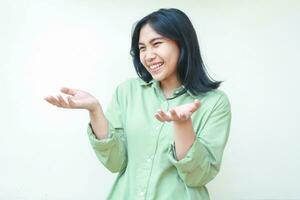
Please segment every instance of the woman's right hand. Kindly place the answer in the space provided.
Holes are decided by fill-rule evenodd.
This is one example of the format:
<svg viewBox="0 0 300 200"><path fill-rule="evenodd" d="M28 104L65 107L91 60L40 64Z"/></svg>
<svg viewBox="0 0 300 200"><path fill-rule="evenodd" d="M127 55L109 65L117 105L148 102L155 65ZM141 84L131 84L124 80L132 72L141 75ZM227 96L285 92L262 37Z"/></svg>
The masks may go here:
<svg viewBox="0 0 300 200"><path fill-rule="evenodd" d="M51 104L56 106L59 107L73 109L86 109L91 112L96 111L98 107L99 109L100 104L98 100L93 96L87 92L81 90L64 87L59 90L63 93L69 95L65 98L60 95L60 94L55 97L56 96L48 96L44 97L44 101L45 100Z"/></svg>

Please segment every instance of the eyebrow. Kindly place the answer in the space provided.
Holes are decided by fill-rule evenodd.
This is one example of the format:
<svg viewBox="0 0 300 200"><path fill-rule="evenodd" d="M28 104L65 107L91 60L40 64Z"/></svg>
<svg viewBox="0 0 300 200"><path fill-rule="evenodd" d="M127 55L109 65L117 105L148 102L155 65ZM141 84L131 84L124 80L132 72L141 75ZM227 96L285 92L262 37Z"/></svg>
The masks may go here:
<svg viewBox="0 0 300 200"><path fill-rule="evenodd" d="M148 42L150 43L153 43L155 40L164 39L164 37L157 37L152 39ZM144 43L140 42L139 41L138 45L144 45Z"/></svg>

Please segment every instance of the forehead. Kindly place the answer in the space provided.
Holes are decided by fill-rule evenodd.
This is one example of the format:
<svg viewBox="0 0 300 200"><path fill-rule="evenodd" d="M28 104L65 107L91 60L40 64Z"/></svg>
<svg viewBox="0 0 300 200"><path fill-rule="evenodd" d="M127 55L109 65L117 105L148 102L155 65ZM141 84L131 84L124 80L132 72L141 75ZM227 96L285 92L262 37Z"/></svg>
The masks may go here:
<svg viewBox="0 0 300 200"><path fill-rule="evenodd" d="M140 31L139 40L140 43L146 43L155 38L157 38L164 37L158 33L148 24L147 24L143 26Z"/></svg>

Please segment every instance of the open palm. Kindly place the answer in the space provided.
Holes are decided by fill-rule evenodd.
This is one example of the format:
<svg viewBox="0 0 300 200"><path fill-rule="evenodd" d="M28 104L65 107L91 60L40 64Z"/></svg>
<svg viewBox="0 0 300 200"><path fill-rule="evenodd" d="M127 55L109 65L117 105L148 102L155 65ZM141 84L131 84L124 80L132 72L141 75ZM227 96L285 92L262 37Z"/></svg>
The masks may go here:
<svg viewBox="0 0 300 200"><path fill-rule="evenodd" d="M69 95L65 98L61 95L60 94L55 97L56 96L48 96L44 98L46 101L58 107L74 109L84 109L91 110L97 105L98 101L97 99L87 92L80 90L63 87L60 91L63 93Z"/></svg>
<svg viewBox="0 0 300 200"><path fill-rule="evenodd" d="M156 119L157 119L162 122L166 122L175 121L177 122L189 120L191 116L200 106L200 101L198 100L196 100L192 103L185 104L178 106L169 109L169 111L165 112L163 110L159 110L155 115Z"/></svg>

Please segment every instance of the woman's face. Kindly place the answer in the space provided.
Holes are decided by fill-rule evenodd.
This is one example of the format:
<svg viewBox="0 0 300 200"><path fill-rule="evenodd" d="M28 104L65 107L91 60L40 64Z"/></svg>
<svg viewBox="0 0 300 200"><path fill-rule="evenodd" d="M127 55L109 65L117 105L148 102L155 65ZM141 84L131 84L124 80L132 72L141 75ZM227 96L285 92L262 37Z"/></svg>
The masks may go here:
<svg viewBox="0 0 300 200"><path fill-rule="evenodd" d="M175 41L167 38L159 34L148 24L145 24L141 29L139 38L140 60L141 62L154 79L163 83L174 83L174 82L178 83L177 76L177 71L176 67L180 53L180 51Z"/></svg>

